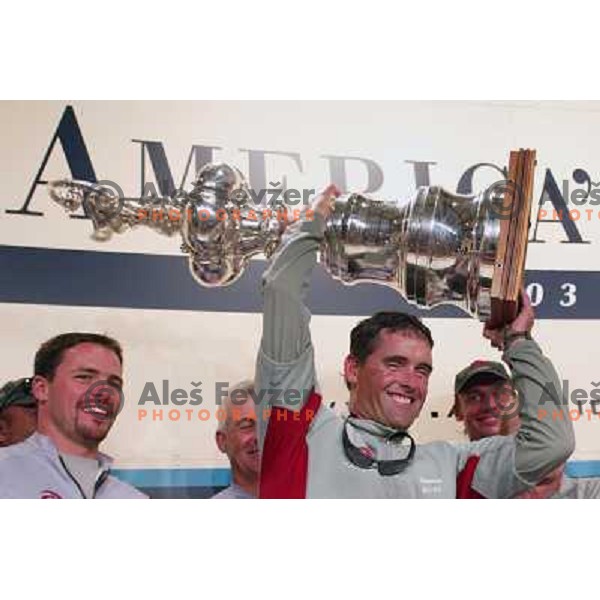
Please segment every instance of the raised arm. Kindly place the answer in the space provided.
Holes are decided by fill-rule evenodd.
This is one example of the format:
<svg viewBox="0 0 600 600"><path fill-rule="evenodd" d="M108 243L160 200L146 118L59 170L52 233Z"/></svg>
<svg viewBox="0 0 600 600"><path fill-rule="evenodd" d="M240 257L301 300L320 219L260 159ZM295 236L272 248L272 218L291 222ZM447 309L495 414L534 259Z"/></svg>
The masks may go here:
<svg viewBox="0 0 600 600"><path fill-rule="evenodd" d="M278 406L297 411L301 409L316 381L314 358L309 326L311 314L306 304L312 271L316 263L317 252L323 239L326 219L330 211L331 198L340 194L335 186L329 186L315 201L311 211L303 221L290 227L283 242L263 276L263 294L264 298L262 339L257 359L255 385L261 401L258 422L259 442L262 448L266 427L265 409L271 406Z"/></svg>

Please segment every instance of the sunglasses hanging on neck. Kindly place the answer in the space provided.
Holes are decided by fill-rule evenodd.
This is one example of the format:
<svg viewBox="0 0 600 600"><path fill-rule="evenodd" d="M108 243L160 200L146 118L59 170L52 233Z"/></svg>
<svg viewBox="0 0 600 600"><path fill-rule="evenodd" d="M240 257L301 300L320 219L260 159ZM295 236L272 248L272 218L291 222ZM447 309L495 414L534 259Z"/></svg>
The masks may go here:
<svg viewBox="0 0 600 600"><path fill-rule="evenodd" d="M414 457L416 446L413 438L406 431L397 431L385 436L380 436L388 443L396 443L408 440L410 445L407 456L401 459L387 460L377 460L364 454L361 449L354 445L351 441L347 430L349 423L347 418L344 422L342 437L343 446L346 456L351 463L362 469L376 469L381 476L392 476L401 473L410 463Z"/></svg>

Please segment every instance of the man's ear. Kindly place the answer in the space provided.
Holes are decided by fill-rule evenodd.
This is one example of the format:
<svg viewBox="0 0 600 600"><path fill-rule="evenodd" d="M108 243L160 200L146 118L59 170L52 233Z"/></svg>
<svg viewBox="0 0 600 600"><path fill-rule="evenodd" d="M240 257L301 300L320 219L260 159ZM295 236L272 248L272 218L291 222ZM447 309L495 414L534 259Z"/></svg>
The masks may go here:
<svg viewBox="0 0 600 600"><path fill-rule="evenodd" d="M352 355L348 354L344 361L344 378L347 386L351 389L354 387L357 381L359 364L358 359Z"/></svg>
<svg viewBox="0 0 600 600"><path fill-rule="evenodd" d="M460 422L464 421L464 414L462 408L462 403L457 393L455 396L455 400L453 408L454 415L456 420Z"/></svg>
<svg viewBox="0 0 600 600"><path fill-rule="evenodd" d="M226 448L227 436L225 432L221 431L217 431L216 434L216 443L219 449L222 453L226 454Z"/></svg>
<svg viewBox="0 0 600 600"><path fill-rule="evenodd" d="M31 392L37 402L39 406L46 403L48 399L48 380L44 377L39 375L35 375L32 380L31 387Z"/></svg>

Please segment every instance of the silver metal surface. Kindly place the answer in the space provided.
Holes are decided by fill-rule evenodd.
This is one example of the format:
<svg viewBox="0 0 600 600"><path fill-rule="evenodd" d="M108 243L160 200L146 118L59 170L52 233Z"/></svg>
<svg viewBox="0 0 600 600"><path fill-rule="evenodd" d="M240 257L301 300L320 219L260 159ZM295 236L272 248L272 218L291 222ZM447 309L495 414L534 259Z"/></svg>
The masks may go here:
<svg viewBox="0 0 600 600"><path fill-rule="evenodd" d="M409 202L399 206L370 199L356 193L336 199L333 214L327 225L322 260L325 267L333 277L347 284L368 281L387 285L395 289L414 305L431 308L441 304L452 304L481 320L488 320L491 306L490 294L499 232L499 206L502 197L491 193L469 196L453 194L439 187L421 187Z"/></svg>
<svg viewBox="0 0 600 600"><path fill-rule="evenodd" d="M503 193L490 190L478 195L457 195L438 187L420 187L411 199L394 205L357 194L344 195L335 200L332 214L327 223L321 258L324 268L335 278L347 285L367 281L391 286L414 305L430 308L443 304L452 304L483 321L490 317L490 295L502 210ZM240 170L225 164L210 164L201 169L190 193L179 192L175 197L157 200L121 198L110 188L77 181L58 181L50 184L50 196L68 211L73 212L83 206L94 224L94 239L107 240L115 233L122 233L133 227L145 226L170 237L178 232L182 237L182 250L189 254L191 272L200 284L211 287L227 285L239 278L249 258L263 252L268 258L280 243L288 222L284 202L256 204Z"/></svg>

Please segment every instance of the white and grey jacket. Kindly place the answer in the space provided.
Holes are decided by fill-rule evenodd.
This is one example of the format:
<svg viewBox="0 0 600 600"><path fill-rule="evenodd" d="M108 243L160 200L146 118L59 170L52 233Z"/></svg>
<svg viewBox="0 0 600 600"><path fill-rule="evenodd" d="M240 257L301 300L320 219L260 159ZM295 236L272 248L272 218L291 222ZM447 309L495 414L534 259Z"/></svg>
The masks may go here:
<svg viewBox="0 0 600 600"><path fill-rule="evenodd" d="M36 432L26 440L18 444L0 449L0 499L78 499L87 498L77 481L70 472L52 441L47 437ZM147 496L132 486L110 475L111 458L103 454L98 454L99 466L92 499L136 499L147 498Z"/></svg>
<svg viewBox="0 0 600 600"><path fill-rule="evenodd" d="M314 221L307 221L291 234L275 255L263 278L264 307L263 334L257 364L255 387L260 399L258 429L262 458L260 496L284 498L404 498L419 497L456 498L457 478L469 457L475 455L479 458L473 481L474 489L487 498L510 497L533 486L548 473L565 462L574 449L574 432L562 399L558 376L552 364L533 340L519 339L513 342L504 354L522 401L520 411L522 425L516 436L494 437L468 444L440 442L418 445L413 460L404 471L394 476L383 476L373 469L362 469L350 463L344 451L342 440L344 422L323 403L318 389L314 355L309 326L311 314L306 304L312 271L324 232L324 220L316 213ZM385 443L392 431L384 425L371 421L362 420L356 423L354 445L367 445L377 450L377 459L394 459L394 448ZM298 395L298 402L271 399L270 388L282 389ZM543 418L539 409L545 407L548 416Z"/></svg>

